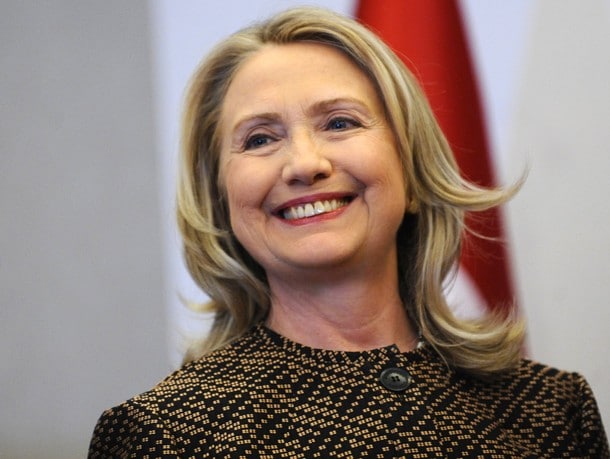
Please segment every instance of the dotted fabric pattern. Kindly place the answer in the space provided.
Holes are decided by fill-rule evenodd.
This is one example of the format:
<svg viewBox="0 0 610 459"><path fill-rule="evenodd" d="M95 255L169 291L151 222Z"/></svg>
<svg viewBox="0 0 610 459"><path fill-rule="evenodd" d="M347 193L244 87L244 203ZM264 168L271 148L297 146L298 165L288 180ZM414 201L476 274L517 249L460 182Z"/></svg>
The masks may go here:
<svg viewBox="0 0 610 459"><path fill-rule="evenodd" d="M450 370L433 350L425 347L403 354L394 346L363 352L343 352L312 349L293 342L260 325L227 347L186 365L149 391L103 413L96 426L90 445L89 458L267 458L290 457L325 458L463 458L609 458L608 444L594 397L586 381L578 374L559 371L524 359L518 369L491 382L484 382ZM403 391L388 390L379 380L382 370L392 367L403 369L410 373L410 385Z"/></svg>

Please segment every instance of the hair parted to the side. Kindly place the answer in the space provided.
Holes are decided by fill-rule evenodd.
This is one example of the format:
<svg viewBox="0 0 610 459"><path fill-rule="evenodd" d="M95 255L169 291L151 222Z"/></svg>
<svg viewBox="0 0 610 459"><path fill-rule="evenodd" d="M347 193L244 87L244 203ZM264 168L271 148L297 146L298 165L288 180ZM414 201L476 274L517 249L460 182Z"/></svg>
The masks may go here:
<svg viewBox="0 0 610 459"><path fill-rule="evenodd" d="M219 182L220 131L219 120L225 95L233 77L246 59L266 45L306 41L327 44L346 54L367 74L376 88L395 136L401 157L408 198L412 204L397 234L400 293L407 312L424 337L452 367L481 376L488 376L514 367L518 361L524 334L523 322L512 313L502 315L496 313L475 322L457 319L448 306L443 290L444 280L454 272L465 232L464 212L480 211L505 203L516 191L519 184L506 189L487 189L476 186L461 177L452 152L432 113L428 103L415 78L394 53L373 33L352 19L319 8L297 8L279 14L264 22L240 31L220 43L203 62L193 76L187 95L182 127L181 161L177 200L177 219L182 235L187 266L194 280L212 299L204 308L214 313L215 319L209 335L189 351L187 360L219 348L237 338L266 316L270 303L270 294L263 269L243 248L232 234L226 200Z"/></svg>

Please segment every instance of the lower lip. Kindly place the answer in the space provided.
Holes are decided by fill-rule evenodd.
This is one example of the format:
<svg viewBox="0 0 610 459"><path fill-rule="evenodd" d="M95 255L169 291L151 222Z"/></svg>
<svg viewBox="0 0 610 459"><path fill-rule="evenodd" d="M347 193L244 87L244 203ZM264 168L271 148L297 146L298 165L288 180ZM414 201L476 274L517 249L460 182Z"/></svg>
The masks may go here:
<svg viewBox="0 0 610 459"><path fill-rule="evenodd" d="M328 220L334 219L344 212L351 204L351 202L333 211L309 217L293 219L287 219L279 218L284 223L293 226L301 226L316 223L322 222Z"/></svg>

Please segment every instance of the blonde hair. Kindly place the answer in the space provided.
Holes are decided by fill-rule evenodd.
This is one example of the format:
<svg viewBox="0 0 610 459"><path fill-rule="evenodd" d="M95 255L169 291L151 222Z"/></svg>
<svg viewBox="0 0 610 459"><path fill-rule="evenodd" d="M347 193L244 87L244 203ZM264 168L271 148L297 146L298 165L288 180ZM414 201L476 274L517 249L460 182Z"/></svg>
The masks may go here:
<svg viewBox="0 0 610 459"><path fill-rule="evenodd" d="M372 81L383 104L397 141L412 207L405 216L397 235L400 294L408 314L426 341L435 348L450 366L481 376L490 375L514 367L518 361L524 333L523 323L513 314L492 313L479 321L467 321L456 318L447 304L442 283L455 271L465 231L464 217L465 211L480 211L502 204L514 194L519 184L507 189L487 189L476 186L461 177L452 152L432 113L428 103L414 77L395 54L374 34L356 21L326 10L314 8L298 8L281 13L260 24L244 29L229 37L215 48L194 74L187 94L182 129L182 145L177 204L178 223L183 239L185 260L193 279L212 299L204 308L214 313L214 323L208 336L189 351L188 360L223 346L239 337L267 315L270 298L264 270L244 249L231 232L227 203L219 183L219 120L224 98L233 77L245 60L267 44L281 44L304 41L322 43L340 50L353 60Z"/></svg>

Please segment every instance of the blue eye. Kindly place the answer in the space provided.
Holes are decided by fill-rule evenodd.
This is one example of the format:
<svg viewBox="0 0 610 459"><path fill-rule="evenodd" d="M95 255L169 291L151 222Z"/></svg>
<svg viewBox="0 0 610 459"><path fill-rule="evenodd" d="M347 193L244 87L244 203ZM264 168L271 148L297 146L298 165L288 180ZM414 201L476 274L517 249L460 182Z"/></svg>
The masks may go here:
<svg viewBox="0 0 610 459"><path fill-rule="evenodd" d="M337 131L341 131L360 126L360 124L354 120L349 118L338 117L331 119L327 125L327 129Z"/></svg>
<svg viewBox="0 0 610 459"><path fill-rule="evenodd" d="M274 140L274 139L267 135L261 134L256 134L248 138L247 138L244 144L244 150L249 150L259 148L264 146Z"/></svg>

